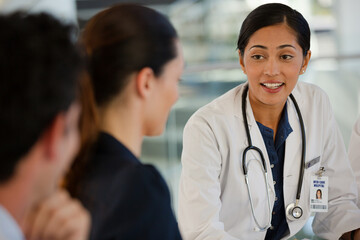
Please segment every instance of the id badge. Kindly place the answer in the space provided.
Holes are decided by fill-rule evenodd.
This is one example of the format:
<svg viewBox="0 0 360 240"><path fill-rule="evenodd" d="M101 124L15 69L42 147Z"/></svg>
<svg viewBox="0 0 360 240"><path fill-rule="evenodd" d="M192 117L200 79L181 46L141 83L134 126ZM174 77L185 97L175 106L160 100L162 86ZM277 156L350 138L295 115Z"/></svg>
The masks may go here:
<svg viewBox="0 0 360 240"><path fill-rule="evenodd" d="M328 177L326 176L313 176L311 177L310 198L310 211L313 212L327 212L328 210Z"/></svg>

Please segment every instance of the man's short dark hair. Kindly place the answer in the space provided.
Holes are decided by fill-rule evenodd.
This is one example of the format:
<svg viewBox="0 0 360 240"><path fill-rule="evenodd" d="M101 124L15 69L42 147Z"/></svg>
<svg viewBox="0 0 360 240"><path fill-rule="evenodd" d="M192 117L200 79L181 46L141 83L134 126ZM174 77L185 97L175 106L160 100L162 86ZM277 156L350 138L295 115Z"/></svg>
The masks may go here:
<svg viewBox="0 0 360 240"><path fill-rule="evenodd" d="M22 157L26 155L44 131L52 122L56 115L67 110L76 97L77 81L83 65L81 55L74 43L74 27L64 25L54 18L46 14L27 15L23 13L15 13L7 16L0 16L0 183L9 180L14 173L15 168Z"/></svg>

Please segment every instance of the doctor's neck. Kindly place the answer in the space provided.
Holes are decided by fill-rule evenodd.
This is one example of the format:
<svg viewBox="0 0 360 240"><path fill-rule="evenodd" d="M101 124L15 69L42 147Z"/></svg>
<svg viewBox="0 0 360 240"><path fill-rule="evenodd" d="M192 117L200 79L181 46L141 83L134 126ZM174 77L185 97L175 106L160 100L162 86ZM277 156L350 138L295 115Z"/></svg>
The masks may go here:
<svg viewBox="0 0 360 240"><path fill-rule="evenodd" d="M272 105L263 103L257 100L252 98L251 95L249 97L250 103L254 116L255 120L265 126L272 129L274 132L273 140L274 139L275 141L275 137L277 132L278 125L281 118L281 115L284 108L286 102L282 103L283 104Z"/></svg>

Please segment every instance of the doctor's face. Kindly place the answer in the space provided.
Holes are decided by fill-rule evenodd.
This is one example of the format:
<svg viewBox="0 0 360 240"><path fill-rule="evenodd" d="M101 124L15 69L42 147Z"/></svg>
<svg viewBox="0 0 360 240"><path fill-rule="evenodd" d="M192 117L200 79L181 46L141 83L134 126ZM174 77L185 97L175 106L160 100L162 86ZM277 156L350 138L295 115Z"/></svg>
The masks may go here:
<svg viewBox="0 0 360 240"><path fill-rule="evenodd" d="M239 52L241 66L248 79L249 85L249 96L251 104L255 104L268 107L276 107L283 108L285 102L297 83L298 78L306 69L310 56L310 50L304 58L302 49L298 43L296 35L294 31L284 23L265 27L258 30L251 36L247 45L245 48L243 57Z"/></svg>

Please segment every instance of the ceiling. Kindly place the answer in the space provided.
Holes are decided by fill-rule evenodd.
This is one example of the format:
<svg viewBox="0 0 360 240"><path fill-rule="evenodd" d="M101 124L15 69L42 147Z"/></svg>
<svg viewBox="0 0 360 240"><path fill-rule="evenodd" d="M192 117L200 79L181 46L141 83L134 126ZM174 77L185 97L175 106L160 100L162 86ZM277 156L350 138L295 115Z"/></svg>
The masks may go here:
<svg viewBox="0 0 360 240"><path fill-rule="evenodd" d="M92 9L101 9L119 3L133 3L147 5L164 5L172 3L176 1L177 0L134 0L130 1L122 0L76 0L77 9L81 11L82 10L87 9L85 10Z"/></svg>
<svg viewBox="0 0 360 240"><path fill-rule="evenodd" d="M131 3L145 5L167 6L177 1L178 0L76 0L77 15L78 21L80 28L83 28L87 21L93 16L100 11L115 4L122 3Z"/></svg>

